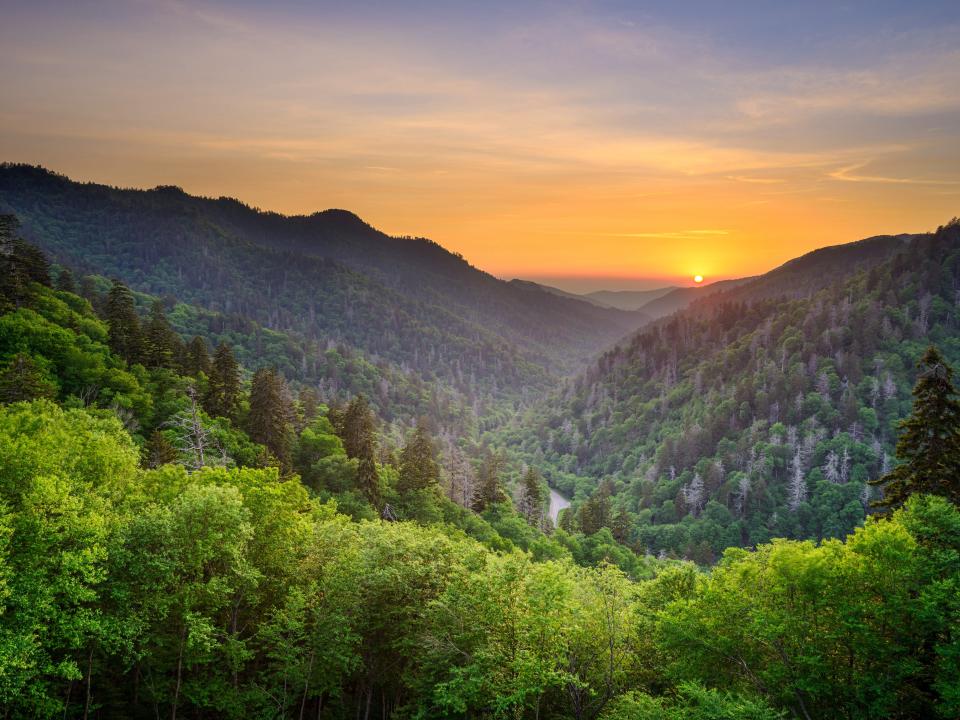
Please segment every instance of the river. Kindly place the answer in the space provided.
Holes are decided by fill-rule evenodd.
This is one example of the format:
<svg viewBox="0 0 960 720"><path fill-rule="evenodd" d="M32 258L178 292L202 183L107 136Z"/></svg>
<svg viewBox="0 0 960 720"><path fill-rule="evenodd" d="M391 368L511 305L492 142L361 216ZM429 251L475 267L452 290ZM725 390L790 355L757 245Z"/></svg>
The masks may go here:
<svg viewBox="0 0 960 720"><path fill-rule="evenodd" d="M560 511L570 506L570 500L556 490L552 486L549 489L550 494L549 499L549 516L555 527L557 524L558 518Z"/></svg>

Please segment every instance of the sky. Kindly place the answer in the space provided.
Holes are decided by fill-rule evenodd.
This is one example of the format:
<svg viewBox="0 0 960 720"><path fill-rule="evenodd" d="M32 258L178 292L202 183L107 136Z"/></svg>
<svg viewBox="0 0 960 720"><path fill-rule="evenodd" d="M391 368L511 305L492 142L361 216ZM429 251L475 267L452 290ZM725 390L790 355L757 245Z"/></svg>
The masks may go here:
<svg viewBox="0 0 960 720"><path fill-rule="evenodd" d="M0 160L39 164L78 179L132 188L175 184L194 194L236 197L254 206L291 214L346 207L389 234L427 236L497 276L533 278L577 291L690 283L696 273L710 280L758 274L809 250L878 234L932 230L960 212L960 2L860 2L684 1L662 2L288 2L158 0L90 1L0 0Z"/></svg>

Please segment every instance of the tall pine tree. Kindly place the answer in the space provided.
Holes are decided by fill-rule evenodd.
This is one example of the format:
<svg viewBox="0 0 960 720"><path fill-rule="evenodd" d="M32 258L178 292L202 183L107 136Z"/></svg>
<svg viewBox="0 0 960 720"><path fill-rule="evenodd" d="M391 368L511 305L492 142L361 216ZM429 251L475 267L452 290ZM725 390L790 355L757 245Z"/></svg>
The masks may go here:
<svg viewBox="0 0 960 720"><path fill-rule="evenodd" d="M239 400L240 390L240 370L229 345L221 343L216 349L210 371L207 391L203 400L203 407L210 416L217 417L235 418Z"/></svg>
<svg viewBox="0 0 960 720"><path fill-rule="evenodd" d="M421 420L418 424L413 434L401 453L397 488L401 493L416 490L420 490L439 486L439 479L440 471L433 440L430 436L425 423Z"/></svg>
<svg viewBox="0 0 960 720"><path fill-rule="evenodd" d="M114 281L107 297L104 316L109 328L109 344L111 349L130 363L141 361L142 341L142 332L139 318L136 312L133 294L128 287L119 281Z"/></svg>
<svg viewBox="0 0 960 720"><path fill-rule="evenodd" d="M543 503L542 480L540 474L533 468L528 468L524 474L521 481L518 502L518 510L533 527L541 527L543 522Z"/></svg>
<svg viewBox="0 0 960 720"><path fill-rule="evenodd" d="M290 468L293 439L292 425L294 418L293 405L285 380L272 369L260 369L255 374L252 381L250 395L250 408L247 420L247 430L251 439L266 446L287 472Z"/></svg>
<svg viewBox="0 0 960 720"><path fill-rule="evenodd" d="M182 343L170 324L168 320L161 300L155 300L152 305L149 319L143 331L143 359L146 366L152 368L170 368L174 366L174 361L180 354Z"/></svg>
<svg viewBox="0 0 960 720"><path fill-rule="evenodd" d="M901 432L896 449L899 464L887 474L870 482L883 488L883 497L872 504L887 511L900 507L914 493L940 495L960 506L960 405L952 380L953 372L935 347L930 346L918 364L921 372L913 390L914 402L911 415L900 423Z"/></svg>

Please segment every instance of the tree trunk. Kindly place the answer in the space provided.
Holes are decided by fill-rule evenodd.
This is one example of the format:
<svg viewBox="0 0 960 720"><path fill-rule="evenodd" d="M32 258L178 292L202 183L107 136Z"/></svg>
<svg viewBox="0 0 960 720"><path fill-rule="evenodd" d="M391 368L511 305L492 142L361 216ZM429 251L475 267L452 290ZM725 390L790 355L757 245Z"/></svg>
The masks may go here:
<svg viewBox="0 0 960 720"><path fill-rule="evenodd" d="M91 689L92 663L93 651L92 645L88 654L88 664L86 680L86 690L84 710L83 716L84 720L88 720L92 696Z"/></svg>
<svg viewBox="0 0 960 720"><path fill-rule="evenodd" d="M176 720L179 694L182 680L182 664L186 633L186 625L184 624L181 632L178 655L175 690L172 703L171 716L171 720Z"/></svg>

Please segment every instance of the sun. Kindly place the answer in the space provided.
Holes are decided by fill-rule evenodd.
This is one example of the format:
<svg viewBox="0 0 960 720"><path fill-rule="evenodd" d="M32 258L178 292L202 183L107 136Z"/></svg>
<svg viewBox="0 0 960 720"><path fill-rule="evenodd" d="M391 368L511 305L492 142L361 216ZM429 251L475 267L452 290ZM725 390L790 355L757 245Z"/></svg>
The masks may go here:
<svg viewBox="0 0 960 720"><path fill-rule="evenodd" d="M699 284L703 282L704 278L703 276L698 274L699 275L695 275L693 279L695 283Z"/></svg>

